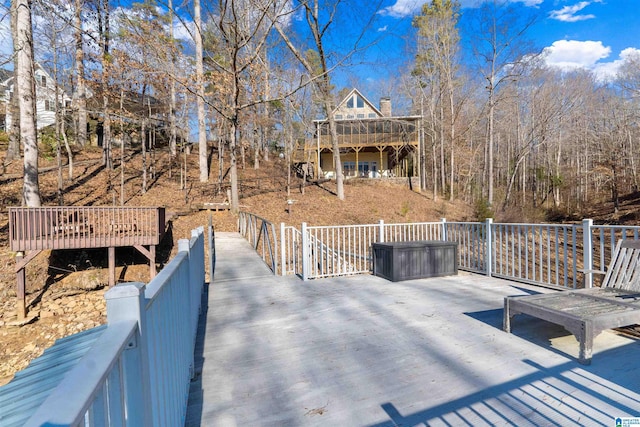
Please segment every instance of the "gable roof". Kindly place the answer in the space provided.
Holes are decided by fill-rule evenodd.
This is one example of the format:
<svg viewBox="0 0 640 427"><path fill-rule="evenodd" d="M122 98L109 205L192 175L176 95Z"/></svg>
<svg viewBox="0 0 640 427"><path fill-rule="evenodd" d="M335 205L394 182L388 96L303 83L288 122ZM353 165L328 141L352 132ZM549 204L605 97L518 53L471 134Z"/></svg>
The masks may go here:
<svg viewBox="0 0 640 427"><path fill-rule="evenodd" d="M364 96L362 94L357 88L353 88L336 107L332 112L332 116L333 115L342 108L343 108L350 98L355 94L362 98L365 103L377 114L381 117L383 116L382 112Z"/></svg>

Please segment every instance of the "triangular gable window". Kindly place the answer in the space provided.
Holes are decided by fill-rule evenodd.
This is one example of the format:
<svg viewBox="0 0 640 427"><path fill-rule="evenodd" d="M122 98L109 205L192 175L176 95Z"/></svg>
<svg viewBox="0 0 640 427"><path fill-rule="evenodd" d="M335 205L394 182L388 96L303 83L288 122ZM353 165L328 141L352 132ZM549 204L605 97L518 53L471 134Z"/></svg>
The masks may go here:
<svg viewBox="0 0 640 427"><path fill-rule="evenodd" d="M347 100L347 108L364 108L364 100L356 94L355 94Z"/></svg>

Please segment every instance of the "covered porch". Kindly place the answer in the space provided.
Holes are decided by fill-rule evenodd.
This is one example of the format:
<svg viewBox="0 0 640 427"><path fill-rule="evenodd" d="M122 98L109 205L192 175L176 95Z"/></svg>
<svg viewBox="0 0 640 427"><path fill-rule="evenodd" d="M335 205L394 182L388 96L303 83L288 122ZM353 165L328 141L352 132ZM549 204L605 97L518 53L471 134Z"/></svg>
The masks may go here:
<svg viewBox="0 0 640 427"><path fill-rule="evenodd" d="M409 176L412 169L412 156L418 153L419 141L419 116L361 118L336 120L336 128L343 171L346 177L363 177L376 178L388 176ZM315 121L316 132L313 138L306 141L293 154L294 161L314 163L316 176L323 172L326 177L330 178L335 176L335 167L333 157L333 147L331 142L328 121Z"/></svg>

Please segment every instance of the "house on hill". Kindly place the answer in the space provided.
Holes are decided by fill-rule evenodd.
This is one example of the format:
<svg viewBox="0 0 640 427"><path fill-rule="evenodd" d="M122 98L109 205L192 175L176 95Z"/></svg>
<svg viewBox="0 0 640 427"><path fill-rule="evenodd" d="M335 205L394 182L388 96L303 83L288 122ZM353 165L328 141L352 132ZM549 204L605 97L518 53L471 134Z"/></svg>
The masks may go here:
<svg viewBox="0 0 640 427"><path fill-rule="evenodd" d="M393 116L391 98L382 98L378 108L354 88L348 94L337 106L332 113L336 124L341 161L345 177L364 177L375 178L385 176L407 176L411 174L410 157L418 151L420 116ZM327 119L314 121L316 130L313 140L305 141L304 158L314 163L316 172L330 178L335 177L335 168L333 156L333 149L329 132L329 123Z"/></svg>
<svg viewBox="0 0 640 427"><path fill-rule="evenodd" d="M56 85L54 80L42 66L36 63L34 72L36 84L36 117L38 130L42 129L55 123L56 97ZM10 102L13 98L14 94L14 71L0 70L0 102L2 106L0 110L0 129L6 130L11 126L12 120ZM59 95L58 105L63 108L71 107L71 99L61 88Z"/></svg>
<svg viewBox="0 0 640 427"><path fill-rule="evenodd" d="M169 139L169 107L167 103L149 95L143 95L134 91L124 91L119 90L108 95L109 109L112 113L111 121L118 121L119 127L111 132L111 140L116 146L122 143L129 144L136 138L138 143L143 137L140 135L143 122L146 129L144 138L150 147L152 139L154 144L161 145L167 143ZM55 81L42 66L36 63L35 69L37 129L40 130L55 123L56 91ZM104 96L103 89L99 86L87 89L87 106L89 123L87 128L89 140L92 145L102 146L104 137L104 108L103 103ZM11 109L11 101L14 95L14 71L0 69L0 130L8 130L12 124ZM58 104L64 111L70 121L72 99L62 89L58 88L60 93ZM187 138L188 132L180 126L177 130L177 139L181 145ZM119 131L126 127L124 133Z"/></svg>

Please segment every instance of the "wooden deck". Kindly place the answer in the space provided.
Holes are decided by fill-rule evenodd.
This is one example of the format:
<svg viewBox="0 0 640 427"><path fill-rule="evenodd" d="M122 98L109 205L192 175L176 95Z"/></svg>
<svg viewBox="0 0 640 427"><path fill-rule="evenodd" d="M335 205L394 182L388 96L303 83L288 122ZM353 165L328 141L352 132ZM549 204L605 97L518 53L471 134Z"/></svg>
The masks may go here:
<svg viewBox="0 0 640 427"><path fill-rule="evenodd" d="M191 385L186 426L358 426L381 427L426 425L433 426L612 426L615 418L640 416L640 347L638 341L606 330L594 342L594 351L598 356L589 367L578 364L576 339L560 326L527 316L518 317L515 335L502 332L503 297L544 289L474 274L393 282L375 276L363 275L303 281L294 276L274 277L252 247L237 234L216 233L217 260L214 279L209 288L196 347L196 376Z"/></svg>
<svg viewBox="0 0 640 427"><path fill-rule="evenodd" d="M165 231L165 208L149 207L70 207L54 206L33 208L9 207L9 239L11 251L19 252L50 249L64 249L120 247L139 245L158 245Z"/></svg>
<svg viewBox="0 0 640 427"><path fill-rule="evenodd" d="M109 286L115 285L115 247L134 247L149 259L151 278L156 275L155 256L155 249L162 239L165 232L165 209L158 207L71 206L30 207L9 207L9 248L16 253L17 297L17 319L24 319L26 315L25 298L25 267L37 254L44 250L98 248L107 248L109 267Z"/></svg>

